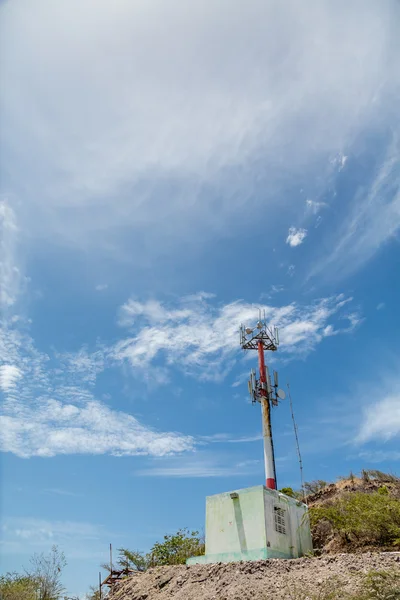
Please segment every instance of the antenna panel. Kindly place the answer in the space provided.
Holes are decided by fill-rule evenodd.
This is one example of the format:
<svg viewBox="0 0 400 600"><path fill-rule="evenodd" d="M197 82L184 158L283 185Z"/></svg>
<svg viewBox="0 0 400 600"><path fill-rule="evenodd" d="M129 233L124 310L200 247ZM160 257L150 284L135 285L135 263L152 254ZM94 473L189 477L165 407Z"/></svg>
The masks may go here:
<svg viewBox="0 0 400 600"><path fill-rule="evenodd" d="M266 382L268 394L270 396L272 392L271 387L271 383L270 379L269 370L267 365L265 365L266 375Z"/></svg>

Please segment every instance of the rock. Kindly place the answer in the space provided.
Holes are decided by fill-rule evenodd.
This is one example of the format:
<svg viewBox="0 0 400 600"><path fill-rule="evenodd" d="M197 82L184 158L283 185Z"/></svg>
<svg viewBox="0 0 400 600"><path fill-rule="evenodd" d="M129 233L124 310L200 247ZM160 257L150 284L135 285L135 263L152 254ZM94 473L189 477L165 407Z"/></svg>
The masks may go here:
<svg viewBox="0 0 400 600"><path fill-rule="evenodd" d="M174 577L172 576L168 576L163 578L157 584L159 589L161 589L165 587L171 580Z"/></svg>

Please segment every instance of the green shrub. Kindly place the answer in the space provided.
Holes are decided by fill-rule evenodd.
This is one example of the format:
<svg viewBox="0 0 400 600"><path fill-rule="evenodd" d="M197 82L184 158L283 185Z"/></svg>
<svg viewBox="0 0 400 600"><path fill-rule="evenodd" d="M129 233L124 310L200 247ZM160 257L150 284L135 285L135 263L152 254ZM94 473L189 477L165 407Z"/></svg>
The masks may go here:
<svg viewBox="0 0 400 600"><path fill-rule="evenodd" d="M150 559L149 556L142 552L138 551L131 551L127 549L121 548L119 550L118 568L119 567L123 569L127 568L141 572L145 571L148 568Z"/></svg>
<svg viewBox="0 0 400 600"><path fill-rule="evenodd" d="M291 497L296 498L294 490L290 487L285 487L280 490L279 491L284 494Z"/></svg>
<svg viewBox="0 0 400 600"><path fill-rule="evenodd" d="M28 575L22 575L15 573L9 573L0 576L0 596L1 600L36 600L38 597L39 583Z"/></svg>
<svg viewBox="0 0 400 600"><path fill-rule="evenodd" d="M322 480L314 480L316 481L306 482L304 484L304 488L306 493L311 495L316 493L320 491L325 488L328 484L326 481Z"/></svg>
<svg viewBox="0 0 400 600"><path fill-rule="evenodd" d="M204 554L205 548L203 539L199 536L199 532L195 531L191 532L187 529L180 529L176 534L164 536L164 541L155 543L150 552L151 560L151 566L160 565L168 565L185 564L187 558Z"/></svg>
<svg viewBox="0 0 400 600"><path fill-rule="evenodd" d="M377 491L371 494L360 492L349 493L335 499L328 505L311 507L309 512L312 526L316 526L322 520L328 521L336 532L347 542L356 541L362 544L388 545L395 544L400 536L400 501L388 494Z"/></svg>

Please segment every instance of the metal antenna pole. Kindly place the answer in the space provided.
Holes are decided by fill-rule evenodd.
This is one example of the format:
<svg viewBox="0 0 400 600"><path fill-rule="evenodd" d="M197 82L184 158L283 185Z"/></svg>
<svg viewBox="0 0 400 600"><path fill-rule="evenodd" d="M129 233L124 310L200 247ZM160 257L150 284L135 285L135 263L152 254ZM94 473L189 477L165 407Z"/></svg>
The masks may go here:
<svg viewBox="0 0 400 600"><path fill-rule="evenodd" d="M102 600L102 587L101 576L101 572L99 572L99 599Z"/></svg>
<svg viewBox="0 0 400 600"><path fill-rule="evenodd" d="M259 320L254 328L241 325L240 330L240 344L243 350L252 350L258 352L259 380L256 377L256 373L251 370L250 379L248 383L249 391L252 403L260 402L262 410L262 418L264 449L265 479L266 488L277 490L276 466L275 462L271 420L271 414L272 406L278 406L279 400L283 400L285 397L284 391L278 389L278 378L277 373L274 373L274 385L272 388L269 372L265 362L264 351L270 351L275 352L279 344L277 328L275 326L274 332L266 325L264 313L264 321L261 321L261 309L259 309Z"/></svg>
<svg viewBox="0 0 400 600"><path fill-rule="evenodd" d="M287 384L288 392L290 407L294 430L295 435L297 452L298 456L300 470L301 486L302 493L303 497L303 501L307 504L304 485L303 468L302 458L301 455L298 434L298 430L294 415L292 397L291 398L290 386L288 382Z"/></svg>
<svg viewBox="0 0 400 600"><path fill-rule="evenodd" d="M258 350L260 381L260 387L262 414L263 431L264 451L265 476L266 482L266 487L270 489L276 489L276 473L275 464L273 443L271 421L271 413L270 400L268 392L268 386L264 355L263 341L258 341Z"/></svg>
<svg viewBox="0 0 400 600"><path fill-rule="evenodd" d="M111 582L110 588L112 591L113 587L113 581L112 574L113 570L112 559L112 544L110 544L110 579L110 584Z"/></svg>

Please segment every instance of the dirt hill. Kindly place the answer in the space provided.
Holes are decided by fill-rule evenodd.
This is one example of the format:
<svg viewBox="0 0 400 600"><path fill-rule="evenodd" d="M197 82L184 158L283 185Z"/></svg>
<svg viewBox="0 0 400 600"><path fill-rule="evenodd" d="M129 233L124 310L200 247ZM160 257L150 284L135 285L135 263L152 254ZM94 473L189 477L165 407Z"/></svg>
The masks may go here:
<svg viewBox="0 0 400 600"><path fill-rule="evenodd" d="M334 507L338 512L349 510L348 499L361 499L360 504L351 505L351 512L359 513L352 530L348 528L345 535L323 517L313 523L313 545L321 555L290 560L274 559L250 562L191 566L181 565L150 568L144 573L135 572L117 584L109 596L111 600L273 600L340 600L375 599L400 600L400 552L392 552L399 548L396 540L385 548L381 537L389 522L399 525L400 479L377 471L364 471L361 477L350 476L335 483L313 482L308 485L310 492L306 499L312 513L314 509ZM366 574L371 572L387 571L398 574L399 578L390 589L384 593L374 588L371 592L355 595L368 581ZM386 507L395 505L393 512ZM378 528L379 512L382 518Z"/></svg>
<svg viewBox="0 0 400 600"><path fill-rule="evenodd" d="M365 471L365 477L350 476L345 478L341 478L337 483L329 483L317 491L307 495L307 505L312 506L321 505L341 496L345 493L354 492L373 493L385 487L391 495L400 499L400 479L396 476L376 471ZM318 482L315 482L315 486L318 487Z"/></svg>
<svg viewBox="0 0 400 600"><path fill-rule="evenodd" d="M400 527L400 513L398 505L395 513L387 509L387 503L389 499L396 504L400 504L400 479L393 475L371 470L363 472L363 477L351 476L326 485L322 487L323 482L314 482L308 485L312 488L321 488L307 496L307 503L310 509L314 549L323 553L352 552L371 550L397 550L400 546L400 540L393 548L393 540L384 540L382 533L388 520ZM322 517L331 507L335 507L337 520L341 521L340 513L347 513L347 517L354 514L354 523L348 518L341 532L335 529L327 519ZM378 524L379 512L380 508L386 510L384 523ZM373 501L369 505L364 501L369 499Z"/></svg>
<svg viewBox="0 0 400 600"><path fill-rule="evenodd" d="M394 553L369 553L354 555L349 554L288 560L276 559L261 561L207 565L155 567L144 573L136 573L116 585L110 599L115 600L291 600L332 599L332 590L342 590L347 593L355 593L360 586L364 575L371 570L389 570L400 573L400 552ZM400 598L400 595L391 595L384 598Z"/></svg>

